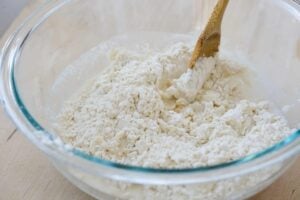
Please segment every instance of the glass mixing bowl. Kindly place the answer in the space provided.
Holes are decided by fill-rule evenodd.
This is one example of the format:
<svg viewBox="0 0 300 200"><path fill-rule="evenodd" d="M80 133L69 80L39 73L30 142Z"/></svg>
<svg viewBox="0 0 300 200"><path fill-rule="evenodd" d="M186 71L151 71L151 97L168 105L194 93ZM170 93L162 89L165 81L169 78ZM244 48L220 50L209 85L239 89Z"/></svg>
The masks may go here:
<svg viewBox="0 0 300 200"><path fill-rule="evenodd" d="M137 45L144 40L144 32L156 32L186 34L194 35L195 40L206 22L215 2L210 0L125 0L92 0L86 1L56 0L49 1L32 14L7 41L1 51L1 77L0 82L1 102L8 114L20 130L38 147L43 151L59 171L77 186L98 199L243 199L255 194L269 185L277 178L292 164L300 150L300 130L296 131L279 143L265 150L231 162L212 166L183 169L157 169L123 165L89 155L62 142L52 126L53 117L59 112L63 102L67 99L90 77L102 71L96 62L79 69L66 67L74 60L97 44L123 34L135 34L136 40L132 45ZM262 93L265 99L271 100L277 107L281 108L291 127L299 129L300 97L300 6L298 1L286 0L254 0L252 1L231 1L224 19L222 41L220 52L225 55L232 56L257 72L255 77L266 87Z"/></svg>

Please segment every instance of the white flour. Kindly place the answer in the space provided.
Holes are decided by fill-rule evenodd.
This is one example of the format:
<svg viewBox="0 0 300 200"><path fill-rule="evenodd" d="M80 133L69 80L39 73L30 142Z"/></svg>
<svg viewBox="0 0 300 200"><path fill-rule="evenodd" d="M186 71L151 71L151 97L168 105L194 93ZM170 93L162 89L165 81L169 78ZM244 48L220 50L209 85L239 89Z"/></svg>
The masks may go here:
<svg viewBox="0 0 300 200"><path fill-rule="evenodd" d="M115 49L110 52L111 65L83 88L66 104L57 119L57 128L66 142L87 152L105 159L127 164L152 167L174 168L204 166L231 161L261 150L274 144L292 132L284 118L272 112L268 102L252 102L248 100L244 100L249 86L246 70L227 61L220 60L218 57L201 59L193 71L186 69L192 48L179 42L164 52L140 54L122 49Z"/></svg>

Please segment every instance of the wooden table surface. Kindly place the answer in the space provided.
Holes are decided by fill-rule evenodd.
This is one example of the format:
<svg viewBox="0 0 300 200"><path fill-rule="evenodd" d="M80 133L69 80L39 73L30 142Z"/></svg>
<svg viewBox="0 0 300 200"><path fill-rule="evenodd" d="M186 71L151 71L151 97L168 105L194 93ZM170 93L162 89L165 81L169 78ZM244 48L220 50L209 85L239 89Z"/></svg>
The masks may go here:
<svg viewBox="0 0 300 200"><path fill-rule="evenodd" d="M65 179L61 174L59 174L43 154L18 131L13 124L4 113L2 108L0 108L0 200L70 200L92 200L93 198L82 192ZM296 162L286 173L267 189L254 197L250 200L300 200L300 158ZM36 0L30 3L22 12L4 36L0 42L0 45L3 44L4 40L20 22L28 14L40 3L44 0Z"/></svg>

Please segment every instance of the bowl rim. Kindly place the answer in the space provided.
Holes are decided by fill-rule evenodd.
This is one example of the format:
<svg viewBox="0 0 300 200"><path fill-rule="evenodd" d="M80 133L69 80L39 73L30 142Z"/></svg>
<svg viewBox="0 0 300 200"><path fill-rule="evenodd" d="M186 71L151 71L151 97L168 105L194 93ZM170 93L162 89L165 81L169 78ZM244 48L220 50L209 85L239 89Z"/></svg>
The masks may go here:
<svg viewBox="0 0 300 200"><path fill-rule="evenodd" d="M28 39L34 32L49 16L73 0L58 0L45 3L25 20L23 24L9 38L2 49L0 56L0 70L1 75L0 86L1 101L4 106L5 110L17 127L35 144L53 159L64 162L81 169L87 168L85 165L92 165L101 166L109 169L118 170L120 177L116 178L121 180L129 178L122 174L123 170L140 174L163 174L167 175L195 173L210 174L218 171L220 175L218 179L221 177L226 178L239 174L249 173L262 168L267 165L271 165L289 158L296 155L300 152L300 130L296 131L278 143L264 150L230 162L202 167L173 169L155 168L127 165L103 159L88 154L76 148L70 148L62 143L56 136L42 127L39 123L30 113L23 102L18 90L17 82L15 76L14 70L18 63L22 50ZM294 0L281 0L276 1L290 7L289 9L293 9L299 16L300 10L300 5Z"/></svg>

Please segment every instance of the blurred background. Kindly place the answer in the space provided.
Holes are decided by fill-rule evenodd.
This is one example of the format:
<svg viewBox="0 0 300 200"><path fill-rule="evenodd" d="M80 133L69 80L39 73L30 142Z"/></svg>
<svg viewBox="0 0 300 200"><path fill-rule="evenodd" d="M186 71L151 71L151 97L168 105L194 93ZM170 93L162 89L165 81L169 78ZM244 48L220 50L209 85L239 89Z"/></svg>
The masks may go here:
<svg viewBox="0 0 300 200"><path fill-rule="evenodd" d="M0 37L2 36L12 22L17 16L22 9L29 1L30 0L0 0Z"/></svg>

